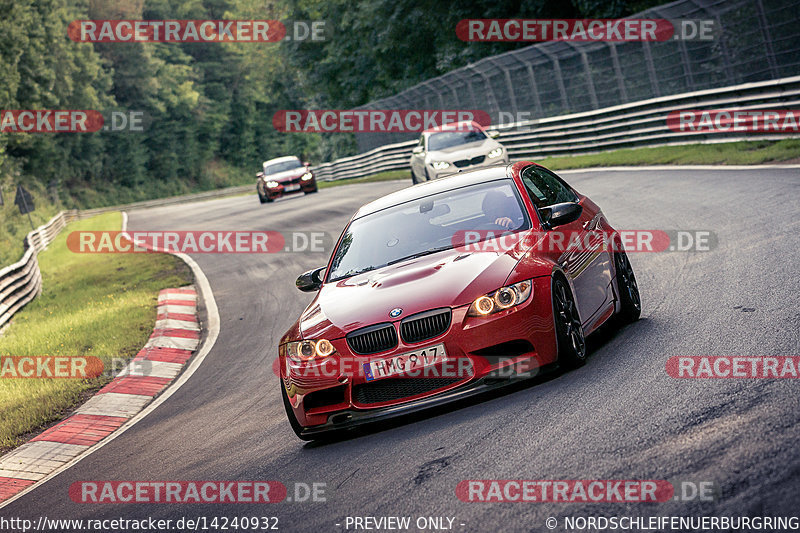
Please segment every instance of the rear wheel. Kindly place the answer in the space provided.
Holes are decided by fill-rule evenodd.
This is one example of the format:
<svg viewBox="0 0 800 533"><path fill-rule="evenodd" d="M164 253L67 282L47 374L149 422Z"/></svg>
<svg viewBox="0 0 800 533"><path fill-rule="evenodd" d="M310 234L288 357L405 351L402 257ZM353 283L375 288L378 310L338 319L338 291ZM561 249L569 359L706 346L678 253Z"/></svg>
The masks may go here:
<svg viewBox="0 0 800 533"><path fill-rule="evenodd" d="M560 365L566 368L575 368L584 364L586 359L586 344L579 315L570 289L566 282L560 277L556 277L553 282L552 291L553 308L558 350L558 360Z"/></svg>
<svg viewBox="0 0 800 533"><path fill-rule="evenodd" d="M618 288L621 308L619 314L620 319L626 323L634 322L639 319L641 312L641 301L637 283L627 255L624 251L618 251L614 257Z"/></svg>

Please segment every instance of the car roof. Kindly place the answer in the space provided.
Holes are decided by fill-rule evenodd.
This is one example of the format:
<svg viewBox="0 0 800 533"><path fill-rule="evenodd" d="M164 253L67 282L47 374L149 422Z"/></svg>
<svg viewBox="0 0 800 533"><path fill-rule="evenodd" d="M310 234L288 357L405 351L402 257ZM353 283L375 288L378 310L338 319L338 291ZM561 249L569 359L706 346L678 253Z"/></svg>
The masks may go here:
<svg viewBox="0 0 800 533"><path fill-rule="evenodd" d="M399 204L443 192L467 186L505 178L511 176L511 165L502 164L478 169L472 171L462 172L449 176L409 187L382 197L361 207L353 217L353 220Z"/></svg>
<svg viewBox="0 0 800 533"><path fill-rule="evenodd" d="M453 122L427 129L422 132L426 134L438 133L457 130L461 127L468 125L479 129L483 131L484 129L480 124L475 121L461 121L457 122Z"/></svg>
<svg viewBox="0 0 800 533"><path fill-rule="evenodd" d="M295 160L301 160L296 156L282 156L284 157L280 157L265 161L262 163L262 167L264 165L281 162Z"/></svg>

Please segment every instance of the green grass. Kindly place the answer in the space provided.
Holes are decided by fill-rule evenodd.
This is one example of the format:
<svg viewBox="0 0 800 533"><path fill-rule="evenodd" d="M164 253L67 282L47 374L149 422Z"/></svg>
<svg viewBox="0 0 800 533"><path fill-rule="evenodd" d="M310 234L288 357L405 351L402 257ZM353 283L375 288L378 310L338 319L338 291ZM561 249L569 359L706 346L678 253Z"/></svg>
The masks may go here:
<svg viewBox="0 0 800 533"><path fill-rule="evenodd" d="M112 358L133 356L144 345L154 326L158 290L191 284L190 270L181 260L165 254L75 254L66 249L66 237L69 232L79 230L119 230L121 222L120 213L111 213L70 224L48 248L38 256L43 278L43 293L15 315L12 322L0 336L0 356L95 356L102 359L107 369ZM23 443L26 436L61 417L110 380L108 375L93 379L22 379L0 378L0 452Z"/></svg>
<svg viewBox="0 0 800 533"><path fill-rule="evenodd" d="M319 188L325 188L343 185L347 185L357 183L368 183L384 181L390 181L406 179L410 182L410 170L394 170L379 173L364 177L333 181L319 181L318 184Z"/></svg>
<svg viewBox="0 0 800 533"><path fill-rule="evenodd" d="M536 161L544 166L553 170L613 166L668 165L709 164L728 165L748 165L780 162L800 158L800 139L788 139L779 141L749 141L713 144L700 144L677 146L650 147L618 150L594 154L546 158Z"/></svg>

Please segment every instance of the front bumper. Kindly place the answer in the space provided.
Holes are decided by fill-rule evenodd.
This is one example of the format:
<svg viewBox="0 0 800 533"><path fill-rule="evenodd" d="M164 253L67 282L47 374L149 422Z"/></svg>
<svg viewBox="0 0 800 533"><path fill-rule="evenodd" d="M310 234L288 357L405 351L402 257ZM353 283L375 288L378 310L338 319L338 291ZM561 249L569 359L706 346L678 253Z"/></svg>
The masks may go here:
<svg viewBox="0 0 800 533"><path fill-rule="evenodd" d="M441 170L435 170L431 165L427 165L428 173L431 180L466 171L493 166L500 164L509 164L509 159L508 154L505 150L501 156L494 158L485 157L482 162L462 167L457 167L453 161L448 168Z"/></svg>
<svg viewBox="0 0 800 533"><path fill-rule="evenodd" d="M428 397L398 405L367 410L347 409L338 412L322 424L303 428L300 437L310 439L332 432L354 429L372 423L390 419L422 411L498 389L509 385L511 381L507 379L503 380L487 377L473 380L459 387Z"/></svg>
<svg viewBox="0 0 800 533"><path fill-rule="evenodd" d="M514 376L528 377L536 374L540 368L556 361L556 346L549 287L549 277L534 278L534 293L529 300L515 308L485 317L467 317L467 306L453 308L450 327L442 335L412 344L405 344L399 334L397 346L390 350L367 356L355 355L344 338L331 341L338 353L317 364L295 363L287 359L281 348L279 356L280 373L293 413L306 434L323 432L333 428L349 427L425 408L489 389L488 381L507 382L507 378ZM400 375L368 381L362 370L364 363L383 360L443 343L451 364L429 366L430 373L411 377ZM394 325L399 328L399 319Z"/></svg>
<svg viewBox="0 0 800 533"><path fill-rule="evenodd" d="M264 184L265 195L271 199L276 199L289 194L311 192L317 189L317 185L315 177L313 177L309 180L304 181L299 178L296 178L281 184L276 187L268 187ZM287 190L287 188L291 188L295 190Z"/></svg>

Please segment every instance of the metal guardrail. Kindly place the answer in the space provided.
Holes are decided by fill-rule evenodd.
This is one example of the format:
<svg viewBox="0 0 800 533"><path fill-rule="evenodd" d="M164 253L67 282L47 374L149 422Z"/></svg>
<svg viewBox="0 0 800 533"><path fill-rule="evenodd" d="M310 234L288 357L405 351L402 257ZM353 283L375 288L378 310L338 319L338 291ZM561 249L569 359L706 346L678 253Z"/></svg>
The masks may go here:
<svg viewBox="0 0 800 533"><path fill-rule="evenodd" d="M130 204L85 210L81 211L75 210L62 211L45 224L30 232L25 238L26 250L21 260L0 270L0 329L4 326L18 310L38 296L42 290L42 279L37 257L39 252L45 249L65 227L68 222L85 218L108 212L128 209L164 206L235 195L255 191L255 185L246 185L168 198L138 202Z"/></svg>
<svg viewBox="0 0 800 533"><path fill-rule="evenodd" d="M25 240L27 248L21 260L0 270L0 327L7 323L17 311L41 293L42 287L42 281L37 258L39 252L45 249L69 222L81 217L78 211L61 211L46 224L28 233Z"/></svg>
<svg viewBox="0 0 800 533"><path fill-rule="evenodd" d="M739 140L780 139L800 136L791 134L726 132L674 132L667 125L667 115L672 111L684 109L731 109L752 110L796 107L800 105L800 76L785 78L661 97L579 113L545 118L501 126L499 140L507 148L512 159L536 159L550 156L583 154L612 149L675 144L727 142ZM377 148L367 152L319 165L314 168L318 178L327 181L360 177L384 171L408 169L411 151L418 141L407 141Z"/></svg>
<svg viewBox="0 0 800 533"><path fill-rule="evenodd" d="M417 84L393 95L369 102L357 109L429 109L456 110L477 109L487 113L495 124L509 121L521 111L530 119L590 111L660 97L782 78L800 73L800 41L797 37L797 28L800 23L800 0L678 0L626 17L632 19L668 19L674 22L678 36L683 21L702 20L713 24L712 38L708 40L667 39L663 41L589 42L554 41L533 44L488 57ZM413 139L413 132L365 132L355 134L360 152Z"/></svg>

